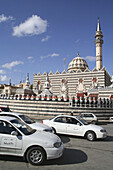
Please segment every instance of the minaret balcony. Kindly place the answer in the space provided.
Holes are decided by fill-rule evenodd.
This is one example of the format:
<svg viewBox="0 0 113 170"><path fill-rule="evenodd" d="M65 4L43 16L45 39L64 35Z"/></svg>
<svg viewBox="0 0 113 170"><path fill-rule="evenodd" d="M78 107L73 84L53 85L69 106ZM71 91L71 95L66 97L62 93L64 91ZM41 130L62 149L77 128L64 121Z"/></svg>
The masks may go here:
<svg viewBox="0 0 113 170"><path fill-rule="evenodd" d="M103 44L103 40L101 39L96 39L95 41L95 45L97 43Z"/></svg>

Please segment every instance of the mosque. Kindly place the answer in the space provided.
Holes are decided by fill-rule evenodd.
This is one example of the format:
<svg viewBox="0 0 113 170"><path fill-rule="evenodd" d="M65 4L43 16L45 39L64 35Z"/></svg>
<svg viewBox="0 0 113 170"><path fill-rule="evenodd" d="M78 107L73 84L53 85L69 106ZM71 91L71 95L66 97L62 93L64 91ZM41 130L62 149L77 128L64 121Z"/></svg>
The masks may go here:
<svg viewBox="0 0 113 170"><path fill-rule="evenodd" d="M15 86L7 85L0 85L0 107L4 107L10 109L12 112L23 113L30 116L34 118L40 118L47 116L47 118L53 116L61 114L68 114L72 113L77 116L80 112L93 112L97 116L99 120L109 120L113 115L113 76L111 77L107 70L102 64L102 51L103 37L100 25L100 22L98 18L97 28L95 37L96 51L96 66L93 70L89 70L88 64L78 53L77 56L70 61L67 71L65 69L61 74L58 70L54 75L52 71L48 73L42 73L44 74L39 73L33 75L33 89L30 88L29 74L27 74L27 78L25 83Z"/></svg>
<svg viewBox="0 0 113 170"><path fill-rule="evenodd" d="M46 79L48 80L49 84L49 90L50 94L65 97L83 97L87 96L106 98L113 98L113 76L112 78L106 69L102 64L102 54L103 36L102 31L100 26L100 22L98 18L97 28L95 36L96 54L96 66L93 70L89 70L88 64L87 63L78 53L77 57L73 58L73 60L69 63L67 71L65 69L61 74L58 70L54 75L52 71L49 72L49 74L45 72L46 73L41 74L40 71L38 74L34 74L33 77L33 91L38 95L42 94L44 90L45 83Z"/></svg>

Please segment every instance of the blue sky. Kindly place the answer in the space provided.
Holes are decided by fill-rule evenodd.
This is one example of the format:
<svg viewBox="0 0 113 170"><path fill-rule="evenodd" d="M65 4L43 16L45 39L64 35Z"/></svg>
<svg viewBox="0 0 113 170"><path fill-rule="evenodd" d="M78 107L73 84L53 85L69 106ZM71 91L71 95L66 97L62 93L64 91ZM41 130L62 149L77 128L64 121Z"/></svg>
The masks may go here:
<svg viewBox="0 0 113 170"><path fill-rule="evenodd" d="M10 78L12 83L13 84L17 84L25 79L28 72L30 76L30 82L33 83L33 73L37 73L41 72L41 74L52 71L54 74L58 69L61 73L64 69L64 63L63 59L65 56L65 66L67 70L68 64L73 58L77 56L78 50L81 58L82 56L87 62L91 71L95 66L95 60L96 50L94 42L95 40L94 35L95 37L96 28L98 17L100 18L100 22L103 35L104 44L103 45L103 65L112 76L113 72L113 0L0 0L0 66L0 84L4 83L8 84Z"/></svg>

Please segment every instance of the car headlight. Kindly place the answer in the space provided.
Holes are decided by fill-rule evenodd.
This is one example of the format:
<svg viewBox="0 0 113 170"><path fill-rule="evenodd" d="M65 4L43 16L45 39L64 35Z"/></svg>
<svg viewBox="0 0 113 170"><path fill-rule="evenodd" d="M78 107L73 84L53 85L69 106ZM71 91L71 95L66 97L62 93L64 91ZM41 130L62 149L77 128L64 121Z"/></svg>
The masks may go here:
<svg viewBox="0 0 113 170"><path fill-rule="evenodd" d="M100 132L105 133L107 131L105 129L101 129Z"/></svg>
<svg viewBox="0 0 113 170"><path fill-rule="evenodd" d="M55 144L54 142L54 147L59 148L62 144L62 142L56 142Z"/></svg>

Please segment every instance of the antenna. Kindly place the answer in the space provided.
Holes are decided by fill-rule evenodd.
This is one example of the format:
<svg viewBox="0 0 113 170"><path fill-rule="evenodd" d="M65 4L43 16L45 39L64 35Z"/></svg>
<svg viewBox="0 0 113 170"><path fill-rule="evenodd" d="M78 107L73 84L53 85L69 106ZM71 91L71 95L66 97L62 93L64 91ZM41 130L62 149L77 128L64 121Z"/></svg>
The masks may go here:
<svg viewBox="0 0 113 170"><path fill-rule="evenodd" d="M63 59L64 61L64 71L65 69L65 58Z"/></svg>

